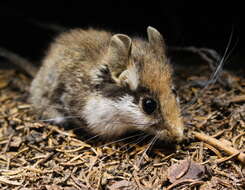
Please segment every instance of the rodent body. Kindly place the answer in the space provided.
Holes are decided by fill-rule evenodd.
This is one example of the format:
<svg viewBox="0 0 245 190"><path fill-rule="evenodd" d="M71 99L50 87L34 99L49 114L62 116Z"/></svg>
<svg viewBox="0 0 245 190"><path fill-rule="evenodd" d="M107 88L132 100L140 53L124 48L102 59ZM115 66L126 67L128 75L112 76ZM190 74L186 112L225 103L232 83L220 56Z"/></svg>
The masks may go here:
<svg viewBox="0 0 245 190"><path fill-rule="evenodd" d="M72 30L61 35L52 43L40 69L32 82L30 90L30 100L36 112L44 119L54 119L55 123L62 124L68 122L67 117L74 117L72 120L79 126L84 128L93 134L108 138L119 136L130 130L141 130L156 135L161 139L168 141L178 141L183 139L183 126L178 103L177 98L173 92L172 76L172 71L165 54L165 45L161 34L154 28L148 27L147 31L148 37L148 41L138 38L131 38L122 34L116 34L114 35L109 32L90 29L86 30L78 29Z"/></svg>

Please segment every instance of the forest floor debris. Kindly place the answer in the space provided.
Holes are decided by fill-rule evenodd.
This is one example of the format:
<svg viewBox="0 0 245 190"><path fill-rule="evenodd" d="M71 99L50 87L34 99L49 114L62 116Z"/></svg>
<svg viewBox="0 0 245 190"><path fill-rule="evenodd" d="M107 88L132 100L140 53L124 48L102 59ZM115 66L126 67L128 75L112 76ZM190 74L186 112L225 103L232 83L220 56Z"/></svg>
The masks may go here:
<svg viewBox="0 0 245 190"><path fill-rule="evenodd" d="M245 188L245 171L244 160L238 157L244 157L245 147L245 106L244 102L245 86L245 74L240 71L232 73L226 71L226 75L234 79L229 88L217 83L208 88L197 100L195 104L189 106L183 115L186 129L185 134L189 139L175 147L158 142L145 155L144 152L148 145L149 139L140 134L126 136L124 140L117 140L113 143L96 140L98 137L89 137L77 132L73 129L69 130L40 121L36 117L27 101L27 93L16 89L16 81L25 88L30 84L30 78L13 69L1 69L0 75L0 189L27 190L25 189L58 190L95 189L165 189L169 190L184 189L220 189L236 189L241 190ZM202 89L194 83L200 80L207 79L211 72L206 65L197 65L192 75L183 71L179 71L177 77L177 87L182 106L186 105ZM176 177L179 178L178 182L169 180L167 171L176 164L182 163L184 159L188 161ZM201 172L206 177L200 176L196 178L183 178L188 172L189 168L193 166L194 162L201 168L205 167L207 171ZM205 134L204 139L200 134ZM211 141L215 139L216 144Z"/></svg>

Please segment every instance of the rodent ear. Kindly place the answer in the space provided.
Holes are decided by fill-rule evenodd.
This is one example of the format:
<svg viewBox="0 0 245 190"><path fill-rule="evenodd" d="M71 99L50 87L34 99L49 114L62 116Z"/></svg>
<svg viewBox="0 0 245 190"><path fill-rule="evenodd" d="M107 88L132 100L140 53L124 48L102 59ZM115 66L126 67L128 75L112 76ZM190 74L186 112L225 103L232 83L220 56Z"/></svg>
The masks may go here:
<svg viewBox="0 0 245 190"><path fill-rule="evenodd" d="M110 44L110 48L113 48L111 49L116 51L114 52L118 54L118 55L129 56L129 55L131 48L132 41L131 40L127 35L121 34L115 34L117 35L113 35L111 38Z"/></svg>
<svg viewBox="0 0 245 190"><path fill-rule="evenodd" d="M159 31L154 28L150 26L148 26L147 31L147 32L149 43L151 47L154 51L160 55L163 55L164 56L166 52L165 51L165 47L166 49L165 43L163 37L159 32Z"/></svg>
<svg viewBox="0 0 245 190"><path fill-rule="evenodd" d="M126 35L122 34L116 34L111 37L110 43L107 56L108 65L110 69L112 77L114 80L118 80L118 76L125 70L126 70L129 60L129 58L131 51L132 42L130 38Z"/></svg>
<svg viewBox="0 0 245 190"><path fill-rule="evenodd" d="M127 86L132 90L136 90L139 84L139 75L137 67L135 64L130 64L127 69L122 72L118 78L121 85L123 86Z"/></svg>

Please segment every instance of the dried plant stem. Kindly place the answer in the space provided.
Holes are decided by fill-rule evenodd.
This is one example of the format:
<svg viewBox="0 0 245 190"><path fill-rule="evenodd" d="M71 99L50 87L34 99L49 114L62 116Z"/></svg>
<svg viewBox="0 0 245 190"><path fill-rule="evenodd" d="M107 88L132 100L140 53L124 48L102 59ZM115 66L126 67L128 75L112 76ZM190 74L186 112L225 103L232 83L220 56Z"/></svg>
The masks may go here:
<svg viewBox="0 0 245 190"><path fill-rule="evenodd" d="M238 95L240 96L235 96L229 101L232 103L234 103L245 102L245 95Z"/></svg>
<svg viewBox="0 0 245 190"><path fill-rule="evenodd" d="M236 149L230 146L225 145L225 144L218 140L210 136L197 132L193 132L194 136L198 139L207 143L219 149L224 151L228 154L231 155L237 154L237 159L242 162L241 163L245 164L245 153L243 153Z"/></svg>

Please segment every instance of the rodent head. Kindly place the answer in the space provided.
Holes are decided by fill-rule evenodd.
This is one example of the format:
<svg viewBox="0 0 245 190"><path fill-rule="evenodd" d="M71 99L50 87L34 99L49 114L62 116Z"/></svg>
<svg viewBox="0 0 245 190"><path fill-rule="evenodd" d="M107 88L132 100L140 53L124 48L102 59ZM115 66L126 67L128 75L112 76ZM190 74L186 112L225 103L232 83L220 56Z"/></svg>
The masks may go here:
<svg viewBox="0 0 245 190"><path fill-rule="evenodd" d="M183 140L183 125L179 106L172 82L172 71L170 66L167 62L167 58L165 52L165 44L162 36L155 28L149 27L147 28L148 42L138 39L131 40L128 36L121 34L117 34L111 37L110 43L108 51L103 60L105 64L103 64L97 75L96 81L97 91L94 96L89 99L84 112L87 117L88 123L95 133L110 136L117 136L131 129L136 129L148 132L157 136L161 139L167 141L179 141ZM96 109L96 114L92 114L90 119L88 112L94 112Z"/></svg>

